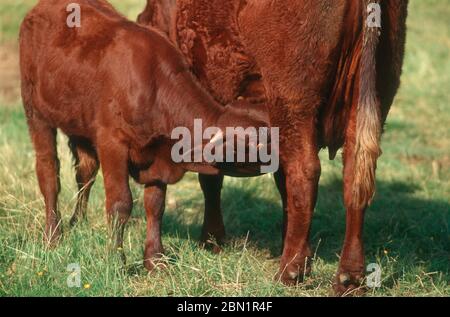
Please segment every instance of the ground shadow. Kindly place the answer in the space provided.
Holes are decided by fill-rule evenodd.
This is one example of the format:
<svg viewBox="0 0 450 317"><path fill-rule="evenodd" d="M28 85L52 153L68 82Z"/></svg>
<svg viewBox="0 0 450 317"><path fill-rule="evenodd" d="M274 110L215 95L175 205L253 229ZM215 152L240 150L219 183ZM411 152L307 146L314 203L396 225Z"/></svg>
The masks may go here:
<svg viewBox="0 0 450 317"><path fill-rule="evenodd" d="M377 196L366 215L364 235L367 262L375 262L388 251L390 257L398 259L399 271L405 263L420 265L430 271L438 271L448 275L449 269L450 240L449 236L450 204L444 201L420 199L415 194L420 188L416 185L400 181L386 182L382 181L377 183ZM282 215L280 203L261 198L254 189L236 188L227 185L223 192L223 210L227 235L230 240L248 237L251 244L259 248L268 249L273 256L279 256L281 252L281 237ZM342 202L342 180L338 178L321 185L318 202L313 221L311 236L312 248L317 251L317 256L327 262L336 262L342 246L345 229L345 214ZM201 198L197 201L188 203L190 208L197 209L195 221L188 223L184 220L183 209L167 214L164 219L164 235L195 239L199 237L203 214L203 202ZM276 191L275 185L272 190Z"/></svg>

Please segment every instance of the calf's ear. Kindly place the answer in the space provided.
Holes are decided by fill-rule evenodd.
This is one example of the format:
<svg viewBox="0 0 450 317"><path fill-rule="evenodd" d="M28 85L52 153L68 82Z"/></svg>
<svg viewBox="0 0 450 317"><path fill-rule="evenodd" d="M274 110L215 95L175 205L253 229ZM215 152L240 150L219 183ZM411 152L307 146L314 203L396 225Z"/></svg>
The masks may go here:
<svg viewBox="0 0 450 317"><path fill-rule="evenodd" d="M153 0L148 0L145 8L143 12L138 15L137 22L144 25L153 26L153 20L155 1Z"/></svg>
<svg viewBox="0 0 450 317"><path fill-rule="evenodd" d="M176 30L176 17L177 7L176 0L147 0L147 4L144 10L138 17L138 23L145 25L154 27L158 29L167 35L173 42L176 38L175 34Z"/></svg>

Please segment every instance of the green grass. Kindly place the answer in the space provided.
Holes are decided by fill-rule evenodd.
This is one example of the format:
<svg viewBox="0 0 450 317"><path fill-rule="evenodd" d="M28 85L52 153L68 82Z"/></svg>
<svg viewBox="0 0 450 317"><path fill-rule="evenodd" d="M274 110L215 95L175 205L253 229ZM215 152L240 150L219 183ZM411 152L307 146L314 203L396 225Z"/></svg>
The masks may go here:
<svg viewBox="0 0 450 317"><path fill-rule="evenodd" d="M75 203L76 189L71 159L64 136L59 137L59 150L62 166L60 204L64 226L64 239L57 248L48 251L42 242L42 228L44 224L43 200L39 192L34 171L34 157L21 107L17 104L0 106L0 296L204 296L308 296L329 295L344 235L345 216L341 196L341 161L329 162L323 152L323 170L320 186L320 192L312 229L312 246L316 251L313 274L304 284L290 289L272 280L278 266L281 241L281 213L278 195L270 177L250 179L227 179L223 193L223 204L226 228L230 239L223 253L217 256L199 248L197 244L203 213L203 199L194 174L188 174L183 181L169 189L168 207L164 217L163 238L170 264L167 270L150 275L144 269L142 263L145 222L141 188L133 185L135 203L132 218L126 230L125 249L129 263L125 268L109 249L108 235L104 213L104 198L101 175L97 180L89 205L89 221L71 230L67 223ZM376 262L382 267L382 287L367 294L377 296L449 296L450 258L450 110L448 89L450 81L450 39L448 19L450 8L448 0L411 0L407 50L402 87L390 114L383 140L384 153L379 162L377 196L366 217L365 238L367 263ZM3 0L0 9L1 41L10 42L16 37L20 19L34 1ZM71 263L79 263L82 270L82 285L89 284L89 288L68 288L66 267ZM145 1L116 1L120 9L131 17L135 17Z"/></svg>

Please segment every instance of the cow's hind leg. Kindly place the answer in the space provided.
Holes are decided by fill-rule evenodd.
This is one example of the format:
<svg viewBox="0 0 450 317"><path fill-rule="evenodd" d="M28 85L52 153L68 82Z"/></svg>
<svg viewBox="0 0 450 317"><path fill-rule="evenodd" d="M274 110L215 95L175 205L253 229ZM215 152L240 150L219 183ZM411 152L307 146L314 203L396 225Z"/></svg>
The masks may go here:
<svg viewBox="0 0 450 317"><path fill-rule="evenodd" d="M125 261L125 256L123 252L123 236L125 226L131 214L132 208L132 196L129 184L128 159L128 147L119 140L114 140L108 132L102 132L106 134L99 134L98 140L107 140L109 141L98 145L98 151L99 159L103 174L106 199L106 205L107 219L111 226L113 239L116 248L121 254Z"/></svg>
<svg viewBox="0 0 450 317"><path fill-rule="evenodd" d="M36 171L40 189L45 201L46 221L44 240L52 245L58 240L61 234L61 221L58 209L58 204L57 200L60 189L59 170L59 161L57 156L56 137L56 129L52 128L44 121L34 116L28 120L29 130L36 154Z"/></svg>
<svg viewBox="0 0 450 317"><path fill-rule="evenodd" d="M363 232L363 226L365 210L369 203L371 195L359 196L354 194L362 185L361 181L370 181L367 179L356 179L358 169L368 168L361 164L357 164L356 137L356 114L353 108L347 132L346 141L344 147L344 169L343 173L344 189L344 203L346 210L346 229L343 248L341 254L339 266L333 287L337 295L350 295L363 290L360 286L364 277L365 263L364 259ZM355 197L362 197L356 201Z"/></svg>
<svg viewBox="0 0 450 317"><path fill-rule="evenodd" d="M91 189L94 183L99 167L99 162L95 150L87 140L81 140L77 138L70 138L69 145L74 156L75 161L76 177L78 188L78 195L75 209L70 221L71 226L75 225L79 220L86 219L87 215L87 206Z"/></svg>
<svg viewBox="0 0 450 317"><path fill-rule="evenodd" d="M351 155L351 146L346 145L344 155L344 202L346 209L346 228L345 237L338 270L333 287L337 295L350 295L359 288L364 277L364 270L365 266L364 255L363 239L362 235L365 209L365 207L356 207L352 205L353 185L352 181L354 165L353 155Z"/></svg>
<svg viewBox="0 0 450 317"><path fill-rule="evenodd" d="M290 285L302 281L304 276L309 274L311 269L311 251L309 243L309 237L311 222L317 198L318 183L321 169L318 155L317 140L317 136L314 116L308 118L304 117L301 122L295 125L296 131L292 131L287 135L296 136L281 140L280 145L281 160L285 177L286 201L287 210L286 219L286 226L283 252L280 267L279 277L283 283Z"/></svg>
<svg viewBox="0 0 450 317"><path fill-rule="evenodd" d="M274 175L275 182L281 197L282 201L283 216L282 231L282 245L281 250L285 249L284 248L284 243L286 235L287 225L287 201L286 182L286 178L282 169L282 167L280 167L280 168Z"/></svg>
<svg viewBox="0 0 450 317"><path fill-rule="evenodd" d="M145 244L144 265L150 272L157 267L164 251L161 239L161 231L162 219L165 207L166 187L165 183L152 186L147 186L145 189L144 198L144 202L147 218L147 235Z"/></svg>
<svg viewBox="0 0 450 317"><path fill-rule="evenodd" d="M365 210L375 194L375 174L378 157L381 153L380 146L380 140L382 129L382 118L381 103L377 89L376 66L376 60L379 35L379 30L372 28L364 28L364 42L361 54L360 67L358 75L358 94L355 94L349 122L346 129L344 151L344 202L346 209L346 233L337 276L334 287L338 295L345 294L359 287L364 274L364 252L362 235Z"/></svg>
<svg viewBox="0 0 450 317"><path fill-rule="evenodd" d="M205 247L209 248L215 253L220 252L220 245L223 244L225 237L225 228L224 226L221 208L221 191L224 177L222 175L216 176L205 175L199 174L199 180L204 196L205 207L204 220L201 236L201 243L205 245Z"/></svg>

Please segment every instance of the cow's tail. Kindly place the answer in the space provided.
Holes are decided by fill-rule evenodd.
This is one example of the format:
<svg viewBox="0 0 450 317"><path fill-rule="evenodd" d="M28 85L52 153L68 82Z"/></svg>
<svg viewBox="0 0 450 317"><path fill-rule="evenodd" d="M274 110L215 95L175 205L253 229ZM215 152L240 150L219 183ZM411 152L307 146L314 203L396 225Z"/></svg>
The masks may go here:
<svg viewBox="0 0 450 317"><path fill-rule="evenodd" d="M380 28L368 24L369 10L375 5L379 5L379 1L369 0L365 0L363 10L363 42L360 61L359 88L356 122L355 157L352 204L354 208L363 208L369 204L373 198L375 191L375 172L378 158L381 154L380 145L380 140L382 129L382 124L380 104L376 84L376 55L380 34Z"/></svg>

